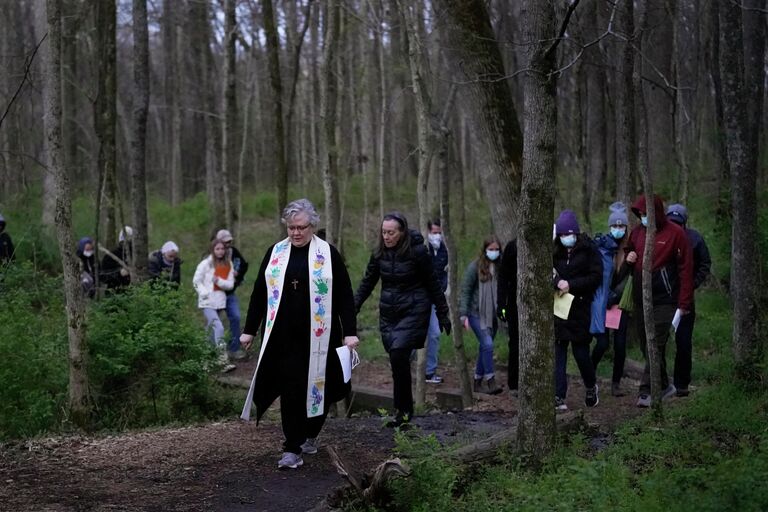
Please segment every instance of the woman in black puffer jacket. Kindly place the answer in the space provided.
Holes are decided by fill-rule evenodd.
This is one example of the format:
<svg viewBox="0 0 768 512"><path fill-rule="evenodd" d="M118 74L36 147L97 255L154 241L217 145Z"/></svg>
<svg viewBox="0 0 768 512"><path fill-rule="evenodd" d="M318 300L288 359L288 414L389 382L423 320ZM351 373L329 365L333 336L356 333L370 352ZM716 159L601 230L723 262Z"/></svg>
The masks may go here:
<svg viewBox="0 0 768 512"><path fill-rule="evenodd" d="M570 210L563 210L555 223L556 235L553 258L554 274L553 282L556 292L561 295L569 293L574 297L566 320L555 316L555 357L556 409L560 411L568 410L565 401L567 390L567 352L569 341L586 389L585 404L591 408L599 404L599 399L594 366L590 357L589 346L592 336L590 332L591 314L591 305L595 292L602 281L602 260L596 245L585 235L581 234L575 213Z"/></svg>
<svg viewBox="0 0 768 512"><path fill-rule="evenodd" d="M378 281L382 281L379 310L381 338L385 349L389 354L393 377L393 394L396 413L395 420L389 426L400 426L413 416L413 401L411 389L410 356L412 350L424 348L433 303L436 307L436 312L441 330L449 334L451 326L448 313L448 306L439 281L433 270L431 260L422 236L417 232L408 230L407 220L399 213L393 212L384 216L378 246L370 258L364 277L355 294L355 304L358 311L375 287Z"/></svg>

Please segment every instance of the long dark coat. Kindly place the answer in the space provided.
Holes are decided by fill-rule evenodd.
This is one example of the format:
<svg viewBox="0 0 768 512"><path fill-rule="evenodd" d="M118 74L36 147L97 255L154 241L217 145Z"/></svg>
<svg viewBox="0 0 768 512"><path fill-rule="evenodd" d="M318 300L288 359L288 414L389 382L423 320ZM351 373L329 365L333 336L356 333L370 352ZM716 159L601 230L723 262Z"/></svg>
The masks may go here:
<svg viewBox="0 0 768 512"><path fill-rule="evenodd" d="M298 292L303 299L295 309L287 308L281 303L271 335L257 371L253 400L256 406L257 422L278 396L291 375L290 385L300 386L305 391L307 387L308 369L310 357L310 325L308 245L305 250L292 248L283 290L291 286L288 276L292 268L298 269ZM342 346L344 336L357 336L356 314L351 283L346 267L336 248L330 245L333 280L331 304L332 322L328 353L326 361L325 408L347 396L351 388L351 381L345 384L340 362L335 349ZM265 252L253 290L243 332L254 336L258 333L267 313L267 287L265 274L274 245Z"/></svg>
<svg viewBox="0 0 768 512"><path fill-rule="evenodd" d="M592 337L590 332L591 306L595 293L602 281L602 274L603 268L601 256L596 245L584 234L578 236L577 243L570 252L556 239L553 261L554 268L557 274L554 280L555 287L559 279L566 280L569 284L569 293L575 295L567 321L554 316L555 324L555 340L589 343Z"/></svg>
<svg viewBox="0 0 768 512"><path fill-rule="evenodd" d="M424 347L433 303L436 307L436 314L444 326L448 320L448 306L438 278L433 270L431 258L421 235L414 231L409 231L411 247L405 254L398 254L397 248L384 249L380 256L372 255L370 259L364 276L355 295L355 305L358 310L371 293L380 279L382 283L379 309L381 338L387 352L393 349L419 349Z"/></svg>

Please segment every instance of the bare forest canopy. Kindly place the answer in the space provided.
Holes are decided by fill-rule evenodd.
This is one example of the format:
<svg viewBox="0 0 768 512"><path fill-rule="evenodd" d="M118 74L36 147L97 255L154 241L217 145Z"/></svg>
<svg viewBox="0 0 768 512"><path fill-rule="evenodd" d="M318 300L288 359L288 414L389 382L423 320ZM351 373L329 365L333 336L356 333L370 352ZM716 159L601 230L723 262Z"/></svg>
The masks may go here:
<svg viewBox="0 0 768 512"><path fill-rule="evenodd" d="M205 191L219 223L238 224L240 190L276 191L279 206L288 192L300 196L318 188L329 165L340 184L358 178L373 208L390 191L416 178L419 169L417 107L409 64L409 31L396 0L158 0L148 2L149 62L149 105L146 132L147 186L151 196L176 204ZM556 48L557 125L556 204L576 209L587 226L591 215L616 198L627 199L641 190L641 179L626 151L627 88L620 86L636 69L642 80L647 113L647 130L637 136L647 138L648 161L663 197L685 202L694 191L715 198L729 187L721 92L725 86L719 69L720 32L716 0L650 0L627 18L627 2L555 1L562 38ZM62 158L76 194L95 198L100 190L107 213L106 237L115 237L121 206L130 221L132 116L135 108L133 2L125 1L63 0L61 9ZM528 47L522 26L523 2L492 0L485 2L410 0L402 3L412 9L424 71L423 81L437 113L445 112L455 196L470 182L483 187L494 155L472 98L476 83L503 84L512 103L503 107L519 135L523 124L523 85ZM0 20L0 208L22 192L49 189L43 126L43 88L47 27L44 1L2 0ZM765 33L764 2L744 0L744 64L750 87L746 98L752 134L761 142L765 117ZM478 35L455 33L460 9L482 9L504 65L480 74L471 57ZM439 210L438 179L431 177L428 211ZM758 184L765 184L765 165L760 165Z"/></svg>

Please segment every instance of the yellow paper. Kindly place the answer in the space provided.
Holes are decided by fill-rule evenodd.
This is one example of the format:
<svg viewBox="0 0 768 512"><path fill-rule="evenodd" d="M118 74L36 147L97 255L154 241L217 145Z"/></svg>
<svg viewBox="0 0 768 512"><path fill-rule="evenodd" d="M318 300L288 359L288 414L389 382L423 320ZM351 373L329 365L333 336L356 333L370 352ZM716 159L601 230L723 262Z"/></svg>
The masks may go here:
<svg viewBox="0 0 768 512"><path fill-rule="evenodd" d="M571 293L566 293L561 295L560 292L555 292L554 297L554 315L564 320L567 320L571 307L573 301L575 297Z"/></svg>

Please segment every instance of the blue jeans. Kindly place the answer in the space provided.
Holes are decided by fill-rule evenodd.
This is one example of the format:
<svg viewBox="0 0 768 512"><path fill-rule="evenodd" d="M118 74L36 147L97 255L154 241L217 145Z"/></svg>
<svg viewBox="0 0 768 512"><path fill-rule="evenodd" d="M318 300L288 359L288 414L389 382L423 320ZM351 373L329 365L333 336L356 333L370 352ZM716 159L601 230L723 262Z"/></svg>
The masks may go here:
<svg viewBox="0 0 768 512"><path fill-rule="evenodd" d="M574 342L555 340L555 392L556 396L562 399L566 399L568 384L566 371L567 365L567 356L568 344L571 344L573 356L577 364L583 381L586 388L591 388L595 386L596 382L595 370L590 357L590 346L589 342Z"/></svg>
<svg viewBox="0 0 768 512"><path fill-rule="evenodd" d="M427 337L426 350L426 375L431 375L436 372L438 363L438 355L440 343L440 329L436 314L435 306L433 304L431 314Z"/></svg>
<svg viewBox="0 0 768 512"><path fill-rule="evenodd" d="M468 319L470 327L478 339L479 345L479 352L475 372L475 379L483 378L487 380L494 376L493 347L493 343L496 332L496 327L481 329L480 318L474 315L469 315Z"/></svg>
<svg viewBox="0 0 768 512"><path fill-rule="evenodd" d="M231 336L231 338L228 349L231 352L237 352L240 348L240 343L239 338L241 333L240 330L240 323L241 317L240 313L239 300L235 292L226 295L226 314L228 319Z"/></svg>
<svg viewBox="0 0 768 512"><path fill-rule="evenodd" d="M206 332L210 332L211 342L217 349L221 348L223 350L224 327L219 316L219 311L211 308L203 308L202 311L206 321Z"/></svg>

